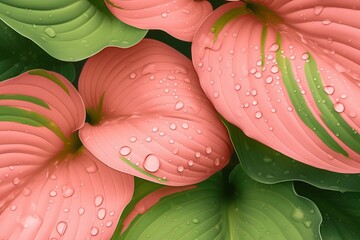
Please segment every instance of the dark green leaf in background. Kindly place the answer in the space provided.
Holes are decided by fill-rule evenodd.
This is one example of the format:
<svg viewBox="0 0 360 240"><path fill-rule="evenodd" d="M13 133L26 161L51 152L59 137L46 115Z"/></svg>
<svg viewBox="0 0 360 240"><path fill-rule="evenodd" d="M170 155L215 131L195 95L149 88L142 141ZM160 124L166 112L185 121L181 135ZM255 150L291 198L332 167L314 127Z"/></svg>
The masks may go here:
<svg viewBox="0 0 360 240"><path fill-rule="evenodd" d="M294 185L297 193L308 198L316 203L323 217L323 222L321 225L321 235L324 240L355 240L360 239L360 192L346 192L344 193L319 189L307 184L299 182Z"/></svg>
<svg viewBox="0 0 360 240"><path fill-rule="evenodd" d="M231 172L230 177L221 172L201 183L197 184L195 188L177 193L161 198L159 202L144 213L136 216L123 234L121 236L119 228L112 239L135 239L139 240L143 239L166 240L174 239L179 240L187 240L191 239L198 240L225 240L256 240L260 239L267 240L303 240L320 239L319 232L321 217L319 212L313 203L295 194L291 182L270 185L262 184L250 179L238 166ZM146 198L150 189L155 193L163 188L143 187L135 187L135 197L124 213L118 227L121 227L124 220L131 211L136 211L136 204L141 197Z"/></svg>
<svg viewBox="0 0 360 240"><path fill-rule="evenodd" d="M50 56L34 43L28 39L23 37L9 27L4 23L0 21L0 81L14 77L28 70L40 68L57 72L65 76L68 80L73 81L75 77L75 69L73 63L63 62L55 59Z"/></svg>
<svg viewBox="0 0 360 240"><path fill-rule="evenodd" d="M360 174L342 174L319 169L294 160L248 137L239 129L231 124L224 121L227 127L236 152L245 171L250 177L257 181L268 184L286 181L299 180L306 182L323 189L342 191L360 191Z"/></svg>
<svg viewBox="0 0 360 240"><path fill-rule="evenodd" d="M85 0L80 0L76 1L70 0L53 1L35 0L0 0L0 18L20 34L29 38L36 43L52 56L58 59L66 61L77 61L82 60L91 56L108 46L129 47L139 42L145 35L147 31L138 29L130 26L122 22L113 16L102 1L96 0L91 1Z"/></svg>

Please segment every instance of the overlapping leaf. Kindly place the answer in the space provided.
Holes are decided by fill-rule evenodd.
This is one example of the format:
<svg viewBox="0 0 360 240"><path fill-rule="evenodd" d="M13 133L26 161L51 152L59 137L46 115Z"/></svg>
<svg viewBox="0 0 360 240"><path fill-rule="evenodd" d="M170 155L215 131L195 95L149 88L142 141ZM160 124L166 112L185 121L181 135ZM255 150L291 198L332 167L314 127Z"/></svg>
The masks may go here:
<svg viewBox="0 0 360 240"><path fill-rule="evenodd" d="M311 184L317 187L324 189L340 191L351 191L360 192L360 187L359 181L360 179L360 174L344 174L332 172L316 168L313 167L294 160L248 137L239 129L229 123L226 123L232 141L241 164L245 172L252 178L257 181L264 183L271 184L286 181L300 180Z"/></svg>
<svg viewBox="0 0 360 240"><path fill-rule="evenodd" d="M0 83L0 215L1 237L7 239L47 239L51 238L84 239L92 236L101 239L109 239L113 232L117 221L123 209L130 199L133 192L133 181L132 177L109 168L98 160L85 149L81 147L77 131L84 123L85 117L85 107L79 94L69 81L62 76L53 72L37 69Z"/></svg>
<svg viewBox="0 0 360 240"><path fill-rule="evenodd" d="M97 157L112 168L153 181L173 185L185 185L201 181L205 179L226 165L232 151L226 130L217 116L212 106L205 96L201 89L195 72L189 60L175 50L160 42L146 39L139 44L129 49L122 49L108 48L87 61L83 69L79 83L79 90L84 100L89 115L93 125L87 124L80 130L80 136L85 146Z"/></svg>
<svg viewBox="0 0 360 240"><path fill-rule="evenodd" d="M359 227L360 223L360 193L356 192L347 192L343 193L339 192L321 190L303 183L294 185L297 192L315 202L321 212L323 219L321 226L321 234L323 239L337 240L354 239L360 239L360 233Z"/></svg>
<svg viewBox="0 0 360 240"><path fill-rule="evenodd" d="M255 182L245 175L238 166L232 172L229 179L220 173L188 190L180 188L168 187L158 188L151 186L146 188L141 185L135 188L135 196L141 196L141 199L135 198L126 209L119 223L119 228L113 237L113 239L194 239L303 239L320 239L319 228L321 217L315 205L306 199L295 195L291 183L285 183L273 185L266 185ZM151 194L146 191L152 189Z"/></svg>
<svg viewBox="0 0 360 240"><path fill-rule="evenodd" d="M218 111L230 122L243 130L246 135L288 156L309 165L332 171L346 173L360 173L360 168L360 107L358 99L360 95L357 73L359 64L358 53L360 46L356 36L360 34L356 18L359 14L359 4L349 0L340 2L328 1L320 7L313 1L283 1L234 2L226 4L217 9L203 24L195 37L192 49L194 65L199 76L202 87ZM308 34L318 31L312 37ZM344 57L348 61L339 61Z"/></svg>
<svg viewBox="0 0 360 240"><path fill-rule="evenodd" d="M144 29L160 29L179 39L186 41L192 41L194 35L200 25L211 12L212 8L211 4L207 1L185 0L171 1L173 0L152 0L148 1L138 0L127 1L115 0L105 0L105 2L112 13L121 20L130 25Z"/></svg>
<svg viewBox="0 0 360 240"><path fill-rule="evenodd" d="M74 61L81 60L93 55L98 52L106 46L129 47L139 42L145 35L146 31L134 28L125 24L114 17L107 9L104 3L100 2L86 0L74 1L69 0L59 1L43 1L39 0L31 1L18 0L12 1L0 0L0 18L19 33L29 38L41 47L52 56L58 59L66 61Z"/></svg>

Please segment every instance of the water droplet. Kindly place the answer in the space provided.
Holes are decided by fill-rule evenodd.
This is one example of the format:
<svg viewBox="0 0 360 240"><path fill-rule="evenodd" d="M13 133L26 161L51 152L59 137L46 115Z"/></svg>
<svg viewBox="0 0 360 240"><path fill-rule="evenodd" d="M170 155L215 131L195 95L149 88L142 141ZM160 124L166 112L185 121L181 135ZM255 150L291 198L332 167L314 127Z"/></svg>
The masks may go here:
<svg viewBox="0 0 360 240"><path fill-rule="evenodd" d="M179 150L180 149L176 148L171 152L175 155L178 154Z"/></svg>
<svg viewBox="0 0 360 240"><path fill-rule="evenodd" d="M278 51L279 47L279 45L275 43L269 48L269 51L274 52Z"/></svg>
<svg viewBox="0 0 360 240"><path fill-rule="evenodd" d="M16 185L20 183L20 179L16 177L16 178L13 179L13 184Z"/></svg>
<svg viewBox="0 0 360 240"><path fill-rule="evenodd" d="M78 213L80 216L84 214L85 213L85 209L83 208L79 208L78 211Z"/></svg>
<svg viewBox="0 0 360 240"><path fill-rule="evenodd" d="M188 124L184 122L184 123L181 124L182 128L184 129L188 129L189 127L189 125Z"/></svg>
<svg viewBox="0 0 360 240"><path fill-rule="evenodd" d="M67 198L70 197L74 194L74 189L72 187L68 186L63 186L62 190L63 196L63 197Z"/></svg>
<svg viewBox="0 0 360 240"><path fill-rule="evenodd" d="M307 220L303 221L303 223L305 227L310 228L312 224L312 221L310 220Z"/></svg>
<svg viewBox="0 0 360 240"><path fill-rule="evenodd" d="M257 71L256 70L255 68L251 68L250 71L251 74L253 74Z"/></svg>
<svg viewBox="0 0 360 240"><path fill-rule="evenodd" d="M184 167L182 166L178 166L177 171L178 169L178 172L182 173L184 171Z"/></svg>
<svg viewBox="0 0 360 240"><path fill-rule="evenodd" d="M341 103L335 103L334 106L333 106L336 112L341 113L345 110L345 106Z"/></svg>
<svg viewBox="0 0 360 240"><path fill-rule="evenodd" d="M200 152L195 152L195 154L194 154L196 158L198 158L202 155L201 154Z"/></svg>
<svg viewBox="0 0 360 240"><path fill-rule="evenodd" d="M188 166L191 166L189 167L193 166L194 162L191 160L188 161Z"/></svg>
<svg viewBox="0 0 360 240"><path fill-rule="evenodd" d="M98 207L102 204L104 199L102 195L97 195L94 200L94 203L96 207Z"/></svg>
<svg viewBox="0 0 360 240"><path fill-rule="evenodd" d="M151 142L152 140L152 138L151 137L147 137L144 139L148 142Z"/></svg>
<svg viewBox="0 0 360 240"><path fill-rule="evenodd" d="M16 205L12 205L10 208L11 211L15 211L17 208L17 206Z"/></svg>
<svg viewBox="0 0 360 240"><path fill-rule="evenodd" d="M165 12L164 12L160 15L164 18L165 18L169 15Z"/></svg>
<svg viewBox="0 0 360 240"><path fill-rule="evenodd" d="M158 158L155 155L149 154L145 159L143 164L145 169L150 172L155 172L159 170L160 166L160 162Z"/></svg>
<svg viewBox="0 0 360 240"><path fill-rule="evenodd" d="M214 92L213 95L214 98L218 98L219 97L219 93L218 92Z"/></svg>
<svg viewBox="0 0 360 240"><path fill-rule="evenodd" d="M326 19L321 22L325 25L328 25L332 23L330 19Z"/></svg>
<svg viewBox="0 0 360 240"><path fill-rule="evenodd" d="M320 15L324 8L323 6L315 6L314 11L315 15Z"/></svg>
<svg viewBox="0 0 360 240"><path fill-rule="evenodd" d="M175 110L181 110L184 106L183 102L179 101L175 104Z"/></svg>
<svg viewBox="0 0 360 240"><path fill-rule="evenodd" d="M170 126L171 131L172 130L176 130L177 127L175 123L171 123Z"/></svg>
<svg viewBox="0 0 360 240"><path fill-rule="evenodd" d="M192 81L187 77L186 76L183 80L184 82L189 83Z"/></svg>
<svg viewBox="0 0 360 240"><path fill-rule="evenodd" d="M49 194L51 197L55 197L57 194L57 192L53 190L52 191L51 190Z"/></svg>
<svg viewBox="0 0 360 240"><path fill-rule="evenodd" d="M256 77L254 78L258 78L258 79L262 77L262 76L261 72L256 72L254 76Z"/></svg>
<svg viewBox="0 0 360 240"><path fill-rule="evenodd" d="M254 96L258 95L257 94L257 90L253 89L252 91L251 89L251 94Z"/></svg>
<svg viewBox="0 0 360 240"><path fill-rule="evenodd" d="M101 207L98 211L97 215L100 220L103 220L105 218L106 214L106 209L102 208Z"/></svg>
<svg viewBox="0 0 360 240"><path fill-rule="evenodd" d="M56 35L56 33L54 29L49 27L48 27L44 29L44 31L49 37L54 38Z"/></svg>
<svg viewBox="0 0 360 240"><path fill-rule="evenodd" d="M295 208L291 214L291 218L294 220L298 222L302 220L304 217L304 212L299 208Z"/></svg>
<svg viewBox="0 0 360 240"><path fill-rule="evenodd" d="M57 179L56 175L52 174L50 177L51 180L56 180Z"/></svg>
<svg viewBox="0 0 360 240"><path fill-rule="evenodd" d="M235 90L238 91L241 89L241 85L240 84L236 84L235 86Z"/></svg>
<svg viewBox="0 0 360 240"><path fill-rule="evenodd" d="M137 75L135 72L132 72L130 75L131 80L132 79L135 79Z"/></svg>
<svg viewBox="0 0 360 240"><path fill-rule="evenodd" d="M97 235L99 231L97 227L93 227L91 230L91 232L90 232L92 236L96 236Z"/></svg>
<svg viewBox="0 0 360 240"><path fill-rule="evenodd" d="M122 148L121 146L120 153L122 156L126 156L130 154L131 152L131 148L127 146L123 146Z"/></svg>
<svg viewBox="0 0 360 240"><path fill-rule="evenodd" d="M335 90L333 86L325 86L324 89L325 92L329 95L333 94Z"/></svg>
<svg viewBox="0 0 360 240"><path fill-rule="evenodd" d="M270 71L275 74L278 73L279 69L277 65L273 65L275 66L272 66Z"/></svg>
<svg viewBox="0 0 360 240"><path fill-rule="evenodd" d="M308 60L310 56L308 55L310 54L305 53L301 56L302 60Z"/></svg>
<svg viewBox="0 0 360 240"><path fill-rule="evenodd" d="M64 235L65 231L66 231L67 225L65 222L61 221L57 224L56 231L57 229L57 231L60 235Z"/></svg>
<svg viewBox="0 0 360 240"><path fill-rule="evenodd" d="M270 84L271 82L272 84L273 78L272 76L269 76L265 79L266 83Z"/></svg>
<svg viewBox="0 0 360 240"><path fill-rule="evenodd" d="M216 166L219 166L220 165L220 161L219 158L216 158L214 162L215 167Z"/></svg>
<svg viewBox="0 0 360 240"><path fill-rule="evenodd" d="M210 154L212 152L212 148L209 146L205 148L205 152L208 154Z"/></svg>
<svg viewBox="0 0 360 240"><path fill-rule="evenodd" d="M107 221L105 225L108 227L111 227L113 223L112 221L108 221L108 223Z"/></svg>
<svg viewBox="0 0 360 240"><path fill-rule="evenodd" d="M255 117L258 119L260 119L262 117L262 113L258 111L258 112L255 113Z"/></svg>
<svg viewBox="0 0 360 240"><path fill-rule="evenodd" d="M197 218L193 218L195 219L192 219L192 223L197 224L199 223L199 220Z"/></svg>
<svg viewBox="0 0 360 240"><path fill-rule="evenodd" d="M133 136L131 137L130 137L129 141L133 143L137 141L137 138Z"/></svg>
<svg viewBox="0 0 360 240"><path fill-rule="evenodd" d="M152 133L153 131L154 133L158 131L159 130L158 127L153 127L152 129Z"/></svg>
<svg viewBox="0 0 360 240"><path fill-rule="evenodd" d="M23 195L25 196L29 196L31 193L32 192L30 188L26 187L25 187L23 191Z"/></svg>
<svg viewBox="0 0 360 240"><path fill-rule="evenodd" d="M91 165L86 168L86 172L90 174L96 173L98 170L97 165L93 162L92 161Z"/></svg>

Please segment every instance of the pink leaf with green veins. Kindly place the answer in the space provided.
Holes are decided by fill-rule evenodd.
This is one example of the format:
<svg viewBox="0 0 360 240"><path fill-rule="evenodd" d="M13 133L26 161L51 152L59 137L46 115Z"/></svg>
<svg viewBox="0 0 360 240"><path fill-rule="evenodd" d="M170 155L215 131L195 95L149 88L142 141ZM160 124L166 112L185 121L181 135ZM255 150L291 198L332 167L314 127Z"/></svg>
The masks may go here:
<svg viewBox="0 0 360 240"><path fill-rule="evenodd" d="M122 21L130 25L143 29L160 29L179 39L186 41L192 41L194 35L200 25L203 21L212 11L212 5L207 1L185 0L172 1L174 0L162 0L158 1L150 0L147 1L139 0L124 1L120 0L105 0L105 2L112 13Z"/></svg>
<svg viewBox="0 0 360 240"><path fill-rule="evenodd" d="M38 69L27 72L19 76L0 83L0 213L1 237L5 239L84 239L92 237L99 239L110 239L123 209L130 200L133 192L133 177L124 174L109 168L98 160L81 146L77 131L85 122L85 110L83 102L78 92L64 77L56 73Z"/></svg>
<svg viewBox="0 0 360 240"><path fill-rule="evenodd" d="M88 114L92 121L92 125L87 123L80 131L80 137L84 145L98 158L112 168L155 182L171 185L188 185L205 179L225 166L229 160L232 150L228 136L212 105L206 98L199 84L197 77L190 60L165 44L154 40L146 39L134 47L129 49L108 48L88 60L83 69L79 82L79 90L84 100Z"/></svg>
<svg viewBox="0 0 360 240"><path fill-rule="evenodd" d="M353 173L360 173L360 105L357 100L360 96L358 76L360 42L356 40L360 32L356 17L360 14L357 9L360 5L349 1L338 2L328 1L320 7L312 1L258 1L249 3L234 2L221 6L204 22L194 39L192 48L193 62L203 89L216 108L224 118L240 128L249 136L301 162L320 168L336 172Z"/></svg>

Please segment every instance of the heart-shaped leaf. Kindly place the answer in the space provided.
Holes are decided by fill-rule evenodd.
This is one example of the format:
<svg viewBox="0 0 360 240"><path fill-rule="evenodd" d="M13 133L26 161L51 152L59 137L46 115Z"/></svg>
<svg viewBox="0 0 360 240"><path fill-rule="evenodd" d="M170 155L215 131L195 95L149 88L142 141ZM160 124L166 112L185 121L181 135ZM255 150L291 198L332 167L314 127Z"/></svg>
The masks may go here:
<svg viewBox="0 0 360 240"><path fill-rule="evenodd" d="M36 69L38 68L55 71L65 76L68 80L73 81L75 77L75 69L73 63L63 62L55 59L50 56L34 43L30 40L20 35L15 31L6 25L4 22L0 21L0 81L16 76L31 69Z"/></svg>
<svg viewBox="0 0 360 240"><path fill-rule="evenodd" d="M170 185L188 185L202 181L221 169L227 164L232 152L232 147L225 128L218 117L216 112L202 91L190 60L172 48L156 40L146 39L130 49L107 48L87 61L82 71L79 82L79 91L84 101L88 114L92 121L86 124L80 131L80 137L84 145L99 159L109 166L120 171L149 180Z"/></svg>
<svg viewBox="0 0 360 240"><path fill-rule="evenodd" d="M83 126L85 119L85 110L83 101L73 85L62 76L54 72L37 69L29 71L11 79L0 82L0 213L1 239L86 239L92 237L99 239L109 239L113 232L117 221L123 209L130 200L133 192L133 177L110 168L103 164L81 145L77 130Z"/></svg>
<svg viewBox="0 0 360 240"><path fill-rule="evenodd" d="M66 61L76 61L88 58L107 46L129 47L139 42L145 36L146 31L129 26L115 18L108 10L103 2L99 1L81 0L75 2L71 0L57 1L46 1L36 0L32 1L20 0L10 1L0 0L0 18L19 33L25 37L29 38L41 47L52 56L58 59Z"/></svg>
<svg viewBox="0 0 360 240"><path fill-rule="evenodd" d="M317 187L324 189L342 191L360 191L360 174L342 174L328 171L316 168L310 166L294 160L262 144L255 140L248 137L238 128L224 120L229 132L231 140L234 146L236 153L245 172L252 178L257 181L264 183L276 183L284 181L299 180L309 183Z"/></svg>
<svg viewBox="0 0 360 240"><path fill-rule="evenodd" d="M320 230L322 238L328 240L335 240L360 239L360 193L356 192L347 192L343 193L331 191L321 190L304 183L296 183L295 188L297 193L308 198L316 203L323 217L323 221Z"/></svg>
<svg viewBox="0 0 360 240"><path fill-rule="evenodd" d="M188 190L171 187L163 187L148 194L147 188L135 188L135 194L144 196L141 200L127 207L132 209L123 214L118 226L122 230L118 230L112 239L216 239L262 239L266 240L275 239L279 240L286 239L320 239L319 230L321 218L319 211L313 203L295 194L291 183L283 183L272 185L261 184L252 180L237 166L231 173L229 178L221 172ZM145 194L137 193L139 190Z"/></svg>
<svg viewBox="0 0 360 240"><path fill-rule="evenodd" d="M325 1L320 8L317 1L288 0L280 1L258 1L234 2L225 4L215 10L202 25L195 36L192 47L192 58L203 89L218 111L224 118L244 131L246 135L300 162L319 168L342 173L360 173L360 104L358 100L360 96L359 72L360 66L360 44L359 40L360 30L358 21L360 2L351 0L337 1Z"/></svg>

